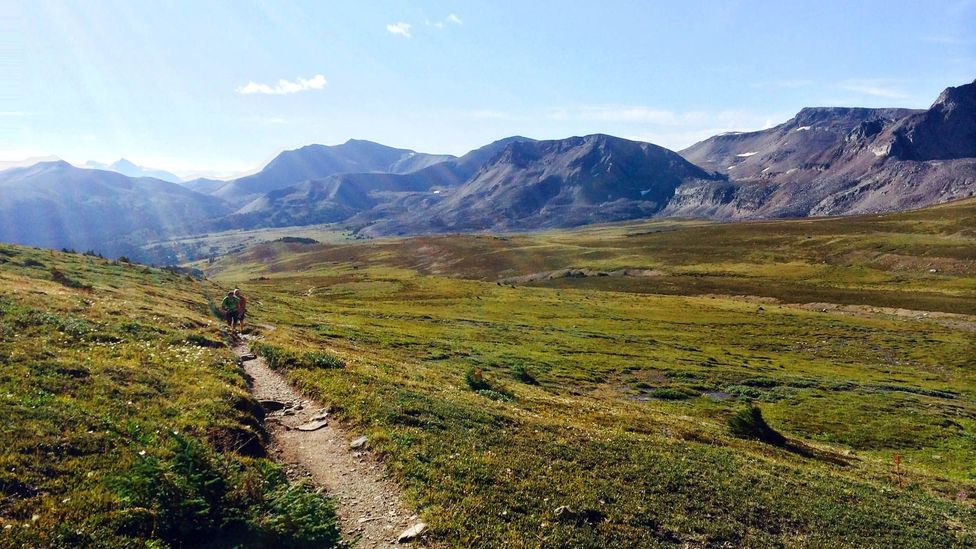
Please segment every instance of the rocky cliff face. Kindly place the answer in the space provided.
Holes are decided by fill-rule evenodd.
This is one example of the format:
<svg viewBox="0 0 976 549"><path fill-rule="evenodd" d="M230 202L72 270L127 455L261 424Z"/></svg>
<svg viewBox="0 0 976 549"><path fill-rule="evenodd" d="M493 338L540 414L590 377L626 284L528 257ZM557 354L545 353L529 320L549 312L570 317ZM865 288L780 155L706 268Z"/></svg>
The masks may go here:
<svg viewBox="0 0 976 549"><path fill-rule="evenodd" d="M698 184L678 188L674 199L660 215L703 216L728 219L867 213L918 207L976 195L976 83L947 89L928 110L824 108L804 109L788 122L766 131L716 136L680 152L687 160L729 175L729 183L714 187Z"/></svg>

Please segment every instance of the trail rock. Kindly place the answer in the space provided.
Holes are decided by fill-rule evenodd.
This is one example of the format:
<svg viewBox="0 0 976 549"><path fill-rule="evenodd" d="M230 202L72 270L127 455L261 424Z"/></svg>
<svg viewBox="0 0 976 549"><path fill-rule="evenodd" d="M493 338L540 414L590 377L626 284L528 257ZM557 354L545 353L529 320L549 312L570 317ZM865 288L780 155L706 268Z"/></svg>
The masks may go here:
<svg viewBox="0 0 976 549"><path fill-rule="evenodd" d="M285 407L285 403L275 400L259 400L258 402L261 407L267 412L272 412L280 410Z"/></svg>
<svg viewBox="0 0 976 549"><path fill-rule="evenodd" d="M364 436L360 436L350 442L349 447L355 449L361 448L366 445L368 441L368 437Z"/></svg>
<svg viewBox="0 0 976 549"><path fill-rule="evenodd" d="M298 426L297 429L300 431L304 431L308 432L317 430L327 425L327 420L322 419L320 420L314 420L303 424Z"/></svg>
<svg viewBox="0 0 976 549"><path fill-rule="evenodd" d="M416 539L421 534L424 532L427 526L425 522L420 522L406 530L399 535L397 539L397 543L408 543Z"/></svg>

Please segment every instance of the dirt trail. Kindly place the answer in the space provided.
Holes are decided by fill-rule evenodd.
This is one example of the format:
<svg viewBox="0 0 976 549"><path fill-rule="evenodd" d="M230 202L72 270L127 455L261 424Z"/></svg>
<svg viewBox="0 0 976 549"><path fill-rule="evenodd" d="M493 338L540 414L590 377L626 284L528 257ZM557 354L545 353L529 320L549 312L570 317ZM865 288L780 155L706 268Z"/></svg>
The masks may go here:
<svg viewBox="0 0 976 549"><path fill-rule="evenodd" d="M421 522L416 516L401 505L398 488L384 477L381 464L364 448L353 449L349 443L358 438L343 429L336 420L326 415L327 410L317 403L301 396L281 375L269 368L263 358L251 355L245 340L234 345L234 352L242 358L245 371L252 379L252 394L260 401L271 401L283 404L284 408L268 412L266 422L273 442L269 452L292 473L305 476L317 486L322 486L335 501L344 538L351 539L362 536L356 546L369 548L396 546L401 533ZM299 426L310 429L313 422L326 424L312 431L299 430ZM412 542L413 546L426 547L422 540ZM272 403L266 407L278 407Z"/></svg>

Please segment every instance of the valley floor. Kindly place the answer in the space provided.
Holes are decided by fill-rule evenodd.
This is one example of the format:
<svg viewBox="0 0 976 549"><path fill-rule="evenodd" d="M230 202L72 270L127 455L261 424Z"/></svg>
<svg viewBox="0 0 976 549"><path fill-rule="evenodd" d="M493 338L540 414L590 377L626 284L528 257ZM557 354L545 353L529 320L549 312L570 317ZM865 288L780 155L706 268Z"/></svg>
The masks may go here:
<svg viewBox="0 0 976 549"><path fill-rule="evenodd" d="M665 221L514 235L454 235L325 244L286 242L258 245L205 266L214 280L76 254L0 245L0 399L8 413L0 435L0 546L331 546L363 534L383 543L416 520L428 523L424 542L465 547L722 547L952 547L976 544L976 200L913 212L854 218L732 224ZM258 355L241 369L216 322L213 295L240 284L261 336L236 352ZM246 368L260 397L303 402L303 409L267 414L277 446L262 427L263 410L246 385ZM754 408L785 440L735 421ZM320 439L286 428L317 420L328 407ZM367 438L368 454L351 448L339 426ZM304 470L329 490L323 493L294 479Z"/></svg>
<svg viewBox="0 0 976 549"><path fill-rule="evenodd" d="M364 431L403 490L403 497L430 525L432 537L457 546L964 546L976 543L976 309L975 202L879 217L729 225L651 223L499 237L459 235L318 246L283 244L260 246L217 263L213 273L226 284L240 284L251 297L255 317L278 327L256 351L278 361L280 368L306 395L332 405L337 416ZM788 442L778 446L732 435L728 420L751 403ZM593 276L536 277L513 284L512 277L563 270L592 271ZM339 357L345 367L322 366L310 356L323 352ZM610 275L631 268L642 275Z"/></svg>

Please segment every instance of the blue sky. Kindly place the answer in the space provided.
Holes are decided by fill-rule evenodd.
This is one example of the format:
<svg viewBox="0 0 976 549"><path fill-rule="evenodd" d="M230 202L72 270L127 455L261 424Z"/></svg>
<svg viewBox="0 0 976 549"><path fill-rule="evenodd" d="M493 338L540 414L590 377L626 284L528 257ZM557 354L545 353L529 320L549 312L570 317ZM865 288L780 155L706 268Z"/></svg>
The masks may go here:
<svg viewBox="0 0 976 549"><path fill-rule="evenodd" d="M717 132L757 129L784 121L805 105L927 107L944 87L973 81L976 71L976 0L938 2L643 1L329 2L107 1L64 2L0 0L0 161L51 153L76 163L122 158L183 174L206 171L225 174L257 167L281 150L311 143L336 144L355 137L428 152L460 153L502 137L519 134L539 139L600 132L647 140L676 150Z"/></svg>

